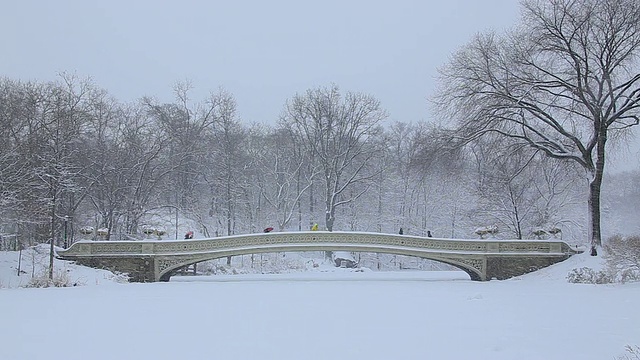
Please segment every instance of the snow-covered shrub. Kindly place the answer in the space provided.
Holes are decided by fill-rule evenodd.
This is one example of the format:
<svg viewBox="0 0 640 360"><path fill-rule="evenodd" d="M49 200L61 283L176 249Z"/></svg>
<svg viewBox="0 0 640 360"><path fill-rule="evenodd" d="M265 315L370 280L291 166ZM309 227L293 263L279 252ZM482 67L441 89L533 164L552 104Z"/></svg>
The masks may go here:
<svg viewBox="0 0 640 360"><path fill-rule="evenodd" d="M475 234L480 236L481 239L484 239L484 236L487 235L495 236L499 231L497 225L492 225L490 226L480 227L475 229L474 232Z"/></svg>
<svg viewBox="0 0 640 360"><path fill-rule="evenodd" d="M54 272L53 279L49 279L48 273L41 273L31 278L29 282L24 287L31 288L35 288L58 287L68 287L80 285L80 284L72 282L66 272Z"/></svg>
<svg viewBox="0 0 640 360"><path fill-rule="evenodd" d="M116 283L125 284L130 282L130 278L129 274L125 273L117 272L108 272L104 275L103 279ZM73 286L85 285L87 280L80 278L74 282ZM101 282L101 279L95 279L97 285Z"/></svg>
<svg viewBox="0 0 640 360"><path fill-rule="evenodd" d="M605 270L595 271L595 276L594 283L597 284L606 284L615 282L615 277Z"/></svg>
<svg viewBox="0 0 640 360"><path fill-rule="evenodd" d="M625 269L618 274L617 278L620 282L624 283L631 282L636 282L640 281L640 271L636 269Z"/></svg>
<svg viewBox="0 0 640 360"><path fill-rule="evenodd" d="M539 229L535 229L532 231L533 235L535 235L537 239L542 239L546 234L547 236L547 231L543 230L545 229L541 229L537 228Z"/></svg>
<svg viewBox="0 0 640 360"><path fill-rule="evenodd" d="M146 235L153 235L156 230L155 228L147 226L144 226L142 229L142 233Z"/></svg>
<svg viewBox="0 0 640 360"><path fill-rule="evenodd" d="M94 227L90 226L84 226L79 229L80 234L87 235L93 234L94 230L95 231Z"/></svg>
<svg viewBox="0 0 640 360"><path fill-rule="evenodd" d="M589 283L594 284L617 283L635 282L640 281L640 236L635 236L625 237L617 235L608 239L604 248L603 257L606 262L606 269L597 271L585 267L577 269L573 269L567 276L568 281L574 283Z"/></svg>
<svg viewBox="0 0 640 360"><path fill-rule="evenodd" d="M621 282L627 282L640 281L640 235L625 237L617 235L608 239L606 243L604 257L610 272L615 276L616 281Z"/></svg>
<svg viewBox="0 0 640 360"><path fill-rule="evenodd" d="M571 283L594 284L603 284L610 283L614 280L607 271L596 271L590 268L586 267L577 268L570 271L567 276L567 281Z"/></svg>
<svg viewBox="0 0 640 360"><path fill-rule="evenodd" d="M562 231L561 229L556 227L553 227L547 231L550 235L551 234L554 238L558 236Z"/></svg>
<svg viewBox="0 0 640 360"><path fill-rule="evenodd" d="M567 281L571 283L593 283L594 273L595 273L593 269L586 267L579 268L573 269L568 273L567 277Z"/></svg>

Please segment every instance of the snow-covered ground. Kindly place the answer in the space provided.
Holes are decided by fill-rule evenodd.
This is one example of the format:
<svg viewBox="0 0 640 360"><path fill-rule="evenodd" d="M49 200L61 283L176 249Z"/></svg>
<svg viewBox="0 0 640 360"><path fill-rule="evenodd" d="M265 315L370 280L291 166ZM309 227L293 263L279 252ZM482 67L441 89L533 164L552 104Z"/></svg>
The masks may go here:
<svg viewBox="0 0 640 360"><path fill-rule="evenodd" d="M170 283L136 284L121 283L122 279L109 273L57 261L55 266L68 276L69 283L87 286L39 289L16 287L27 283L32 271L37 274L38 256L47 255L44 248L36 252L24 251L21 268L26 272L17 277L17 252L0 252L0 359L12 360L33 359L275 359L533 359L614 359L625 355L625 345L640 345L640 283L617 285L583 285L566 283L565 276L570 269L585 266L600 268L599 259L582 254L541 271L505 281L472 282L464 272L427 271L402 271L390 272L356 271L321 266L296 273L262 275L257 274L173 277Z"/></svg>

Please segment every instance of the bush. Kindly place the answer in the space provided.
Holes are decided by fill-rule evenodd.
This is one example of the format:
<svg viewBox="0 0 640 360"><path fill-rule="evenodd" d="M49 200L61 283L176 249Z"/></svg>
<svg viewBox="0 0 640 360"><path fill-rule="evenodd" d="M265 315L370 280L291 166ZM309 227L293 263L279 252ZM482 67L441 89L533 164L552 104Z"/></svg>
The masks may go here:
<svg viewBox="0 0 640 360"><path fill-rule="evenodd" d="M625 237L617 235L608 239L604 248L603 257L606 262L606 270L596 271L590 268L585 267L577 269L573 269L567 276L567 280L572 283L604 284L609 283L623 283L640 281L640 236L635 236Z"/></svg>
<svg viewBox="0 0 640 360"><path fill-rule="evenodd" d="M30 279L30 281L24 286L27 288L36 288L59 287L66 287L77 286L81 284L71 282L67 273L65 272L54 272L53 279L49 279L48 273L40 273Z"/></svg>
<svg viewBox="0 0 640 360"><path fill-rule="evenodd" d="M571 283L596 284L604 284L613 282L614 280L608 272L604 271L596 271L590 268L586 267L571 270L567 276L567 281Z"/></svg>
<svg viewBox="0 0 640 360"><path fill-rule="evenodd" d="M594 274L594 270L590 268L586 267L579 268L573 269L568 273L567 277L567 281L571 283L593 283Z"/></svg>
<svg viewBox="0 0 640 360"><path fill-rule="evenodd" d="M640 236L633 236L625 237L617 235L607 240L605 247L605 252L604 256L610 273L615 277L615 281L624 283L629 282L640 281Z"/></svg>

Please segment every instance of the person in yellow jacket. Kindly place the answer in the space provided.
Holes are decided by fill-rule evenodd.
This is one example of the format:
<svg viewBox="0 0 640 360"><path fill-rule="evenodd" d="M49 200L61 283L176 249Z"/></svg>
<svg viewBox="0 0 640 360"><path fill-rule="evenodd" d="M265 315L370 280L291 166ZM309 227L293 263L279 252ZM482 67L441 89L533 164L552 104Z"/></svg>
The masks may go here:
<svg viewBox="0 0 640 360"><path fill-rule="evenodd" d="M316 223L311 227L311 231L317 231L318 229L318 224Z"/></svg>

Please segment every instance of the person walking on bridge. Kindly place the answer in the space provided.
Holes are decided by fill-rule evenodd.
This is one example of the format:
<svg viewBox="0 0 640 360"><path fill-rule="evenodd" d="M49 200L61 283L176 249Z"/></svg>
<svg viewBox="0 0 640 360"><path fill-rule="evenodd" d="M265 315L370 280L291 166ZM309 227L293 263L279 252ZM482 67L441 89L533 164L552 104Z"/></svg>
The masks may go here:
<svg viewBox="0 0 640 360"><path fill-rule="evenodd" d="M318 229L318 224L316 223L311 227L311 231L317 231Z"/></svg>

